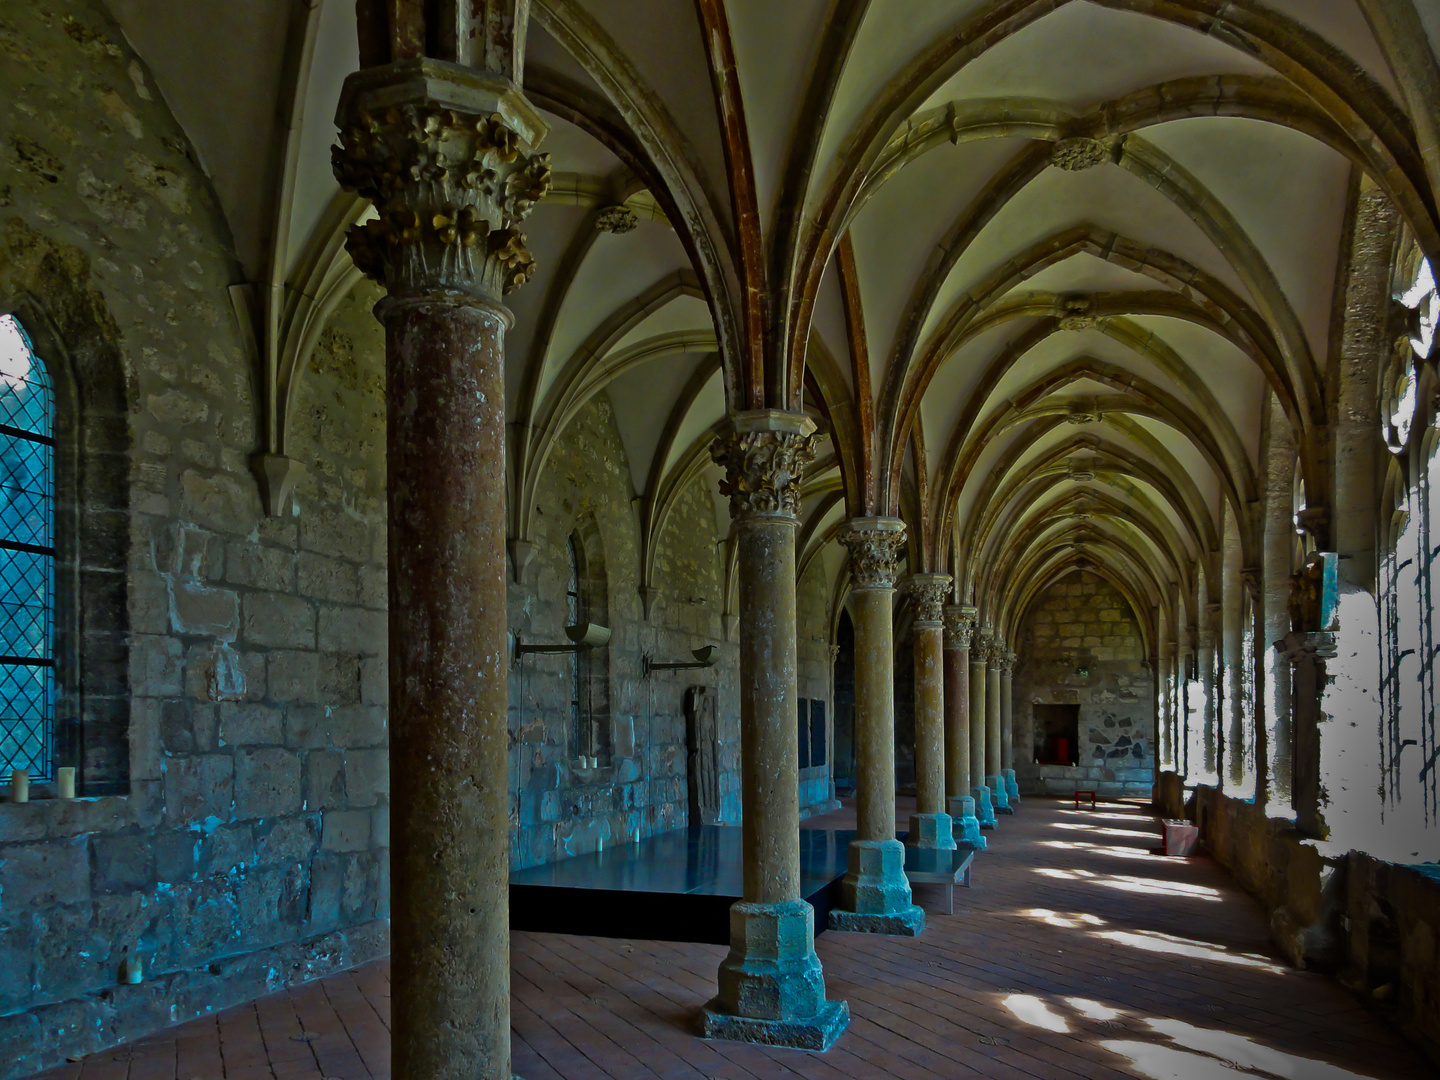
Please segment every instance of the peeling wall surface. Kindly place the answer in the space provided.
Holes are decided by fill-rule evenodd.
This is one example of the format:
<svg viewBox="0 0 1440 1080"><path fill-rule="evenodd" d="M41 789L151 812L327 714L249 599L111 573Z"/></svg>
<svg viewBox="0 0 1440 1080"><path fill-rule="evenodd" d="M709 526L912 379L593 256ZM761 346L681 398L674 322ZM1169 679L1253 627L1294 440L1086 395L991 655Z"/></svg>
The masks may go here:
<svg viewBox="0 0 1440 1080"><path fill-rule="evenodd" d="M1086 787L1108 795L1150 796L1154 773L1155 729L1153 678L1145 663L1140 629L1127 602L1113 587L1094 574L1082 571L1066 577L1038 596L1027 615L1016 651L1020 657L1013 674L1015 767L1023 792L1066 793ZM1035 704L1079 705L1076 765L1039 764L1044 748Z"/></svg>

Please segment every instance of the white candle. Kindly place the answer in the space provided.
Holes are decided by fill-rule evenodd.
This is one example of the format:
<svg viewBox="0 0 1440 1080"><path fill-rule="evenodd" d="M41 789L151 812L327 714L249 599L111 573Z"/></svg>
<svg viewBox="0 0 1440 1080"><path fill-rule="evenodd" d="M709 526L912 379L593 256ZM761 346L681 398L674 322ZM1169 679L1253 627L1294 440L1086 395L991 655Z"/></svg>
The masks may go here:
<svg viewBox="0 0 1440 1080"><path fill-rule="evenodd" d="M75 799L75 767L58 767L57 772L57 794L59 799Z"/></svg>
<svg viewBox="0 0 1440 1080"><path fill-rule="evenodd" d="M18 803L28 802L29 786L29 775L27 770L21 769L13 769L11 780L11 801Z"/></svg>

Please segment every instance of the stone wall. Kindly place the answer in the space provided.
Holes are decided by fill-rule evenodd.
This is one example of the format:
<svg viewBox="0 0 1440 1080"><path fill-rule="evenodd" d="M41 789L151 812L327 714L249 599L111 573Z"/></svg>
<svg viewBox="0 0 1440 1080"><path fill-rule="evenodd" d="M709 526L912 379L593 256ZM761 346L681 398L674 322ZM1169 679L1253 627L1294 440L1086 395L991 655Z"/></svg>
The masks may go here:
<svg viewBox="0 0 1440 1080"><path fill-rule="evenodd" d="M379 348L364 296L339 311L306 378L292 453L310 464L293 517L266 519L246 459L258 446L253 370L226 295L237 265L213 191L146 72L98 3L56 1L7 5L0 19L0 81L7 104L0 126L0 302L55 345L42 359L76 369L83 483L107 485L102 501L84 486L76 520L83 561L75 580L86 614L121 605L112 640L82 637L79 666L129 711L112 731L83 714L84 739L108 738L106 784L82 784L80 800L60 802L42 788L30 804L0 804L0 1077L9 1077L377 955L386 948L387 852L384 640L383 443L376 372L358 361ZM124 524L114 545L98 544L99 509ZM119 968L132 957L143 964L144 982L120 986ZM112 460L92 452L114 424L121 453ZM112 411L94 394L108 378L122 399ZM87 745L82 776L103 775Z"/></svg>
<svg viewBox="0 0 1440 1080"><path fill-rule="evenodd" d="M833 683L833 656L829 641L830 589L822 559L813 560L801 575L797 588L798 697L824 702L827 734L825 764L801 770L800 789L801 816L819 814L838 807L833 780L834 736Z"/></svg>
<svg viewBox="0 0 1440 1080"><path fill-rule="evenodd" d="M512 865L532 866L688 824L686 720L683 712L685 687L704 686L717 696L718 727L717 756L723 821L739 821L738 649L724 639L722 547L712 499L698 480L682 494L656 543L656 572L650 619L646 621L640 594L640 534L632 503L631 474L609 399L601 394L584 406L559 438L539 486L531 538L536 546L524 582L510 585L510 626L523 642L561 642L567 617L568 543L573 534L584 539L592 567L592 587L603 590L604 623L613 631L609 646L590 653L590 704L604 700L609 749L595 769L580 764L573 750L570 658L566 655L527 655L511 673ZM642 654L663 662L690 661L690 650L706 644L720 645L719 660L713 668L658 672L642 678Z"/></svg>
<svg viewBox="0 0 1440 1080"><path fill-rule="evenodd" d="M1052 585L1030 606L1015 649L1019 657L1013 676L1015 765L1022 791L1029 793L1070 793L1078 787L1092 788L1103 794L1150 796L1153 782L1156 730L1153 680L1145 659L1140 629L1127 602L1113 587L1092 572L1077 572ZM1079 705L1078 758L1075 766L1036 763L1043 749L1034 710L1037 703Z"/></svg>

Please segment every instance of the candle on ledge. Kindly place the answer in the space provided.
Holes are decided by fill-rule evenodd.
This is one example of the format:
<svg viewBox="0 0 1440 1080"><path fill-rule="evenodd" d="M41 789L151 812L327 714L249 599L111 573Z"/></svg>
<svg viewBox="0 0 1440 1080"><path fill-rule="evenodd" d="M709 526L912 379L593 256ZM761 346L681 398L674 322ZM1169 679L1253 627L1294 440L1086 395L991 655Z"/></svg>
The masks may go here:
<svg viewBox="0 0 1440 1080"><path fill-rule="evenodd" d="M58 799L75 799L75 767L58 767L56 781Z"/></svg>
<svg viewBox="0 0 1440 1080"><path fill-rule="evenodd" d="M28 802L29 788L29 774L27 770L21 769L13 769L11 777L11 801L18 803Z"/></svg>

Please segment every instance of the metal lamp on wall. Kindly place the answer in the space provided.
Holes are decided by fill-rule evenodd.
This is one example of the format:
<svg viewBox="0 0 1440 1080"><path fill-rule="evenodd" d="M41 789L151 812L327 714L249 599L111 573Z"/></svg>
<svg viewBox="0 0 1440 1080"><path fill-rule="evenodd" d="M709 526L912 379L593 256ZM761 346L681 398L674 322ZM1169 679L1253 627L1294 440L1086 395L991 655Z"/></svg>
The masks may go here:
<svg viewBox="0 0 1440 1080"><path fill-rule="evenodd" d="M566 643L544 644L525 644L521 642L519 636L515 636L515 656L517 661L524 655L534 653L568 653L607 646L611 639L612 633L609 628L588 622L565 627L564 631L570 641Z"/></svg>
<svg viewBox="0 0 1440 1080"><path fill-rule="evenodd" d="M648 678L653 671L662 670L694 669L711 667L715 664L718 654L718 645L705 645L690 652L695 661L685 662L653 662L648 654L642 658L642 667L644 677Z"/></svg>

